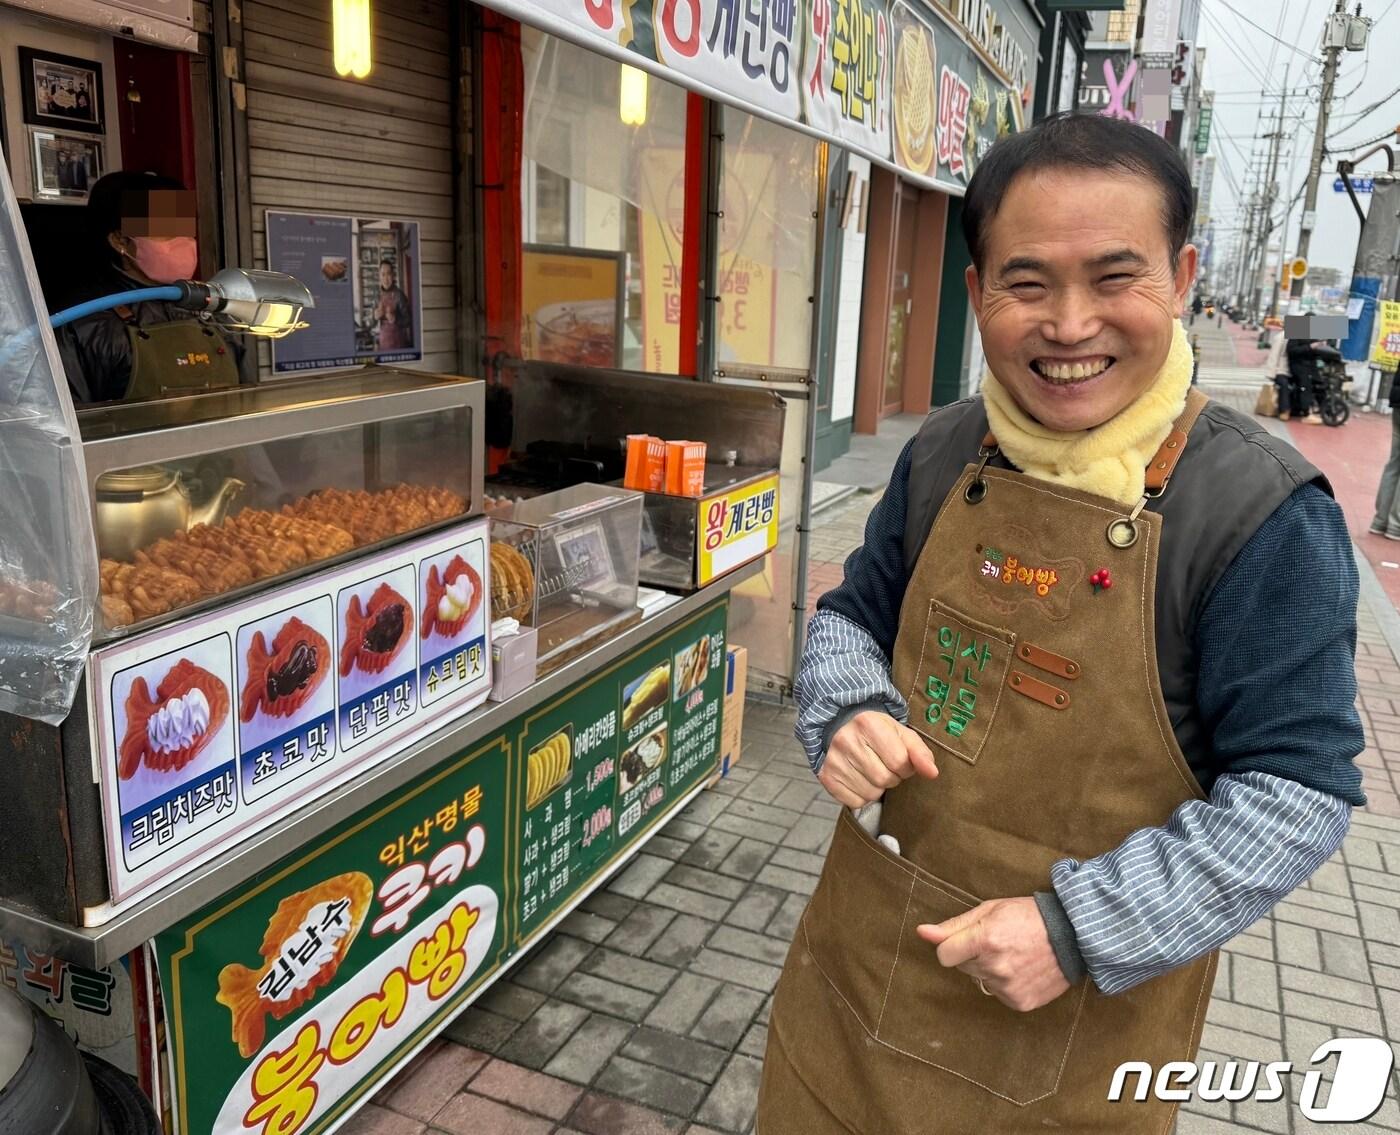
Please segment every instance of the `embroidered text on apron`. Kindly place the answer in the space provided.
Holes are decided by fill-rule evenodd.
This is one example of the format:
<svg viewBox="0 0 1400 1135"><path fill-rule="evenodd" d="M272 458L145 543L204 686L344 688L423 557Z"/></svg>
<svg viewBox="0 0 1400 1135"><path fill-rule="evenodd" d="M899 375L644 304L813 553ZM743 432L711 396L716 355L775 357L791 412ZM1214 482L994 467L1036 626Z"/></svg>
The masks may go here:
<svg viewBox="0 0 1400 1135"><path fill-rule="evenodd" d="M1171 1127L1175 1104L1131 1099L1138 1077L1129 1077L1125 1102L1107 1101L1113 1072L1122 1061L1190 1060L1198 1047L1216 964L1214 953L1109 998L1086 980L1030 1014L1016 1012L981 991L966 973L940 966L933 946L916 936L917 924L942 922L989 898L1025 896L1050 887L1050 866L1060 858L1088 859L1112 849L1134 830L1163 824L1180 803L1203 796L1171 731L1158 682L1152 616L1161 516L1077 491L985 465L993 450L984 448L982 465L968 467L939 511L904 598L892 677L909 704L909 724L930 744L941 773L934 782L913 778L886 794L881 829L900 840L900 857L870 838L843 809L821 877L796 933L773 1006L757 1122L757 1135L927 1135L1012 1135L1022 1132L1164 1133ZM1206 399L1193 391L1184 414L1148 469L1148 494L1161 493Z"/></svg>

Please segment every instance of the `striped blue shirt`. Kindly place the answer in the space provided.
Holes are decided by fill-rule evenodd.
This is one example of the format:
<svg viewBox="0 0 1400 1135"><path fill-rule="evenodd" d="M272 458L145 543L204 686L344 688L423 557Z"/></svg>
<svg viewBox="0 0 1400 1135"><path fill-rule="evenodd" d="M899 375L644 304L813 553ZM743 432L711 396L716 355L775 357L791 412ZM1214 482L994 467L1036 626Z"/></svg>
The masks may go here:
<svg viewBox="0 0 1400 1135"><path fill-rule="evenodd" d="M1035 895L1061 965L1072 981L1087 973L1103 993L1118 993L1217 948L1265 914L1336 851L1346 834L1352 806L1366 803L1354 758L1364 747L1354 667L1358 578L1344 517L1333 499L1313 485L1296 490L1249 540L1206 601L1194 636L1199 659L1198 708L1212 732L1213 765L1196 770L1209 799L1183 803L1164 827L1140 829L1115 848L1090 860L1061 859L1051 867L1051 890ZM898 461L885 495L869 516L863 545L846 560L844 583L821 598L812 621L795 688L799 712L796 733L815 772L834 733L857 713L875 708L905 722L908 712L888 673L907 576L903 548L911 442Z"/></svg>

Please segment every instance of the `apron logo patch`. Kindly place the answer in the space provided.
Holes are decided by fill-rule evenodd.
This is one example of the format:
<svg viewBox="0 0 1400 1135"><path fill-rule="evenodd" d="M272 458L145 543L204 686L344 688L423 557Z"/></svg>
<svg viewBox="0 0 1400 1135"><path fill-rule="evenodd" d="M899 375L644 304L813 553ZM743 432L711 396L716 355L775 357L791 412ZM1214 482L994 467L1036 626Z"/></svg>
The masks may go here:
<svg viewBox="0 0 1400 1135"><path fill-rule="evenodd" d="M981 573L984 577L998 579L1005 585L1020 584L1032 589L1037 596L1043 598L1048 596L1051 588L1059 582L1058 572L1052 567L1032 567L1022 564L1018 557L1006 555L993 547L978 548L983 557Z"/></svg>
<svg viewBox="0 0 1400 1135"><path fill-rule="evenodd" d="M198 353L190 352L183 355L176 356L174 360L177 366L181 366L202 365L207 366L211 365L211 359L208 353Z"/></svg>
<svg viewBox="0 0 1400 1135"><path fill-rule="evenodd" d="M1083 562L1074 557L1057 557L1047 551L1040 536L1021 525L1011 524L996 534L996 543L978 542L967 569L974 583L976 592L997 615L1012 615L1028 602L1047 619L1056 622L1069 616L1072 595L1077 594L1089 570Z"/></svg>
<svg viewBox="0 0 1400 1135"><path fill-rule="evenodd" d="M927 675L926 693L929 703L924 716L928 725L936 726L942 721L944 731L955 738L962 736L968 724L976 719L976 707L979 678L983 673L991 656L991 643L985 641L980 644L972 637L964 644L962 631L945 625L938 629L939 669L948 678L947 682L937 674Z"/></svg>
<svg viewBox="0 0 1400 1135"><path fill-rule="evenodd" d="M909 725L931 742L974 764L986 740L1002 694L1014 644L1013 636L997 627L979 623L933 599L929 607L916 654L909 654L908 687Z"/></svg>

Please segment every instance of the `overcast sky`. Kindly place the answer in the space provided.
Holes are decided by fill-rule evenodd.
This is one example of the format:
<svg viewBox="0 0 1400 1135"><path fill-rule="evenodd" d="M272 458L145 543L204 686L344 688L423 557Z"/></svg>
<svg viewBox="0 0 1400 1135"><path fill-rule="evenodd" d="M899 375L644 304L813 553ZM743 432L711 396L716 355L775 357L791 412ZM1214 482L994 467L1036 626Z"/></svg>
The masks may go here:
<svg viewBox="0 0 1400 1135"><path fill-rule="evenodd" d="M1210 212L1216 223L1218 254L1228 254L1234 229L1245 222L1240 200L1248 197L1251 151L1262 169L1269 143L1262 136L1272 130L1288 67L1284 146L1291 149L1291 161L1281 164L1280 198L1289 201L1305 178L1316 124L1321 78L1320 37L1332 0L1203 0L1198 43L1206 48L1205 87L1216 92L1210 152L1218 157ZM1358 220L1346 194L1333 192L1337 156L1348 156L1347 144L1370 140L1400 123L1400 93L1361 118L1357 113L1400 89L1400 0L1364 0L1362 12L1376 20L1366 52L1342 52L1329 127L1331 157L1325 159L1318 197L1318 223L1311 239L1311 264L1351 271L1359 232ZM1292 211L1287 231L1289 253L1295 248L1302 209L1301 197ZM1368 160L1364 168L1384 168L1384 155Z"/></svg>

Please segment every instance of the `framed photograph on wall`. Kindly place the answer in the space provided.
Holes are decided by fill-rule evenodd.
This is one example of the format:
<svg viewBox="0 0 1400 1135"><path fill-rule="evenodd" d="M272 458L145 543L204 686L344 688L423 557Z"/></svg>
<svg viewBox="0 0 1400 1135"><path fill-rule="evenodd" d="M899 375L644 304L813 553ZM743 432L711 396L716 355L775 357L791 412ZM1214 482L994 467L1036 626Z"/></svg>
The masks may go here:
<svg viewBox="0 0 1400 1135"><path fill-rule="evenodd" d="M104 174L104 148L102 140L88 136L31 128L29 130L33 192L32 197L37 201L85 203L91 186Z"/></svg>
<svg viewBox="0 0 1400 1135"><path fill-rule="evenodd" d="M102 68L99 62L21 46L18 50L24 121L28 124L53 129L101 134L105 132Z"/></svg>

